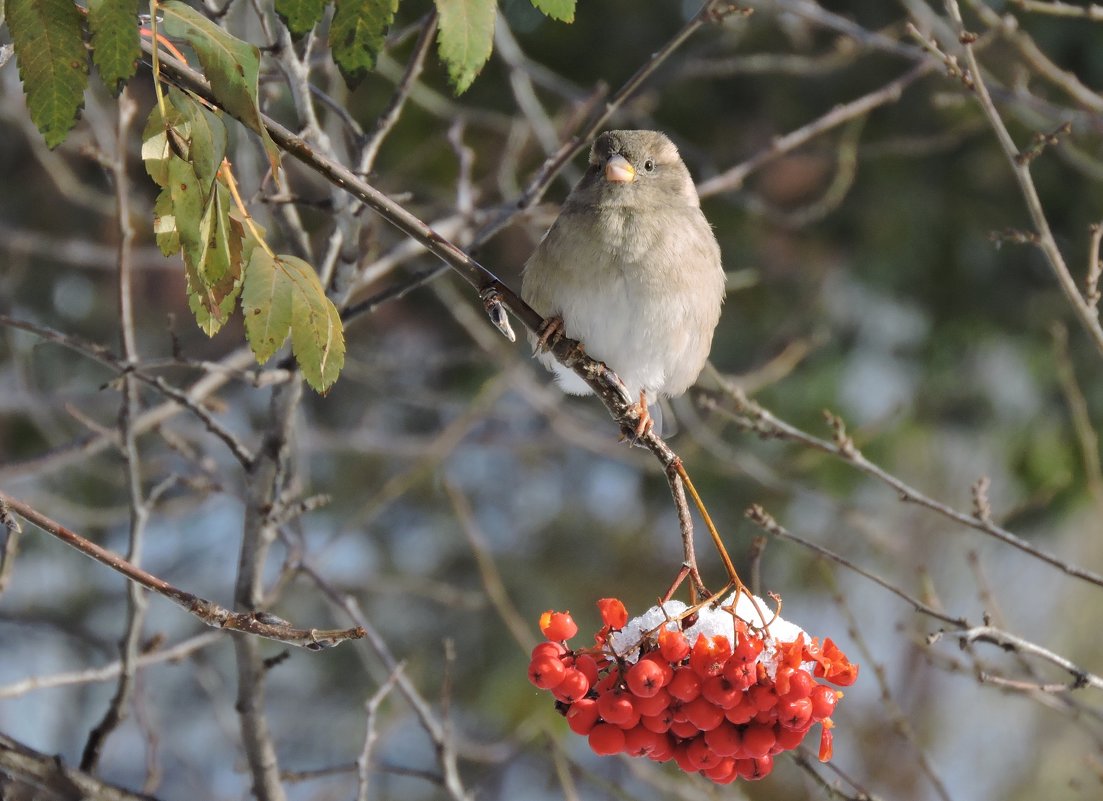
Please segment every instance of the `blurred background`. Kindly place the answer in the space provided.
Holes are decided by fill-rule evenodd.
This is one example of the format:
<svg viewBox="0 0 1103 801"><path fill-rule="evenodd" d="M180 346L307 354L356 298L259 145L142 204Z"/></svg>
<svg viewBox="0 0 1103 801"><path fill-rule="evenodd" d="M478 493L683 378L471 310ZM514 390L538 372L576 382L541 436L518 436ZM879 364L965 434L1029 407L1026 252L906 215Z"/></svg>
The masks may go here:
<svg viewBox="0 0 1103 801"><path fill-rule="evenodd" d="M1041 656L952 635L987 622L1096 675L1103 673L1103 496L1097 424L1103 419L1102 354L1059 286L1008 160L974 94L929 45L966 62L942 2L763 0L692 33L615 111L607 127L661 128L681 146L723 250L730 288L711 357L717 373L793 429L832 443L825 409L840 417L861 454L927 504L804 439L755 435L743 405L713 376L675 406L680 431L669 443L684 460L746 581L783 596L785 618L839 643L863 671L836 711L835 760L783 757L765 782L717 787L667 766L593 755L524 675L543 609L571 609L585 634L599 627L594 600L615 595L636 615L667 589L683 558L667 481L651 455L618 442L618 430L596 399L563 397L520 342L512 346L489 325L474 292L394 230L294 162L281 189L265 181L257 139L233 125L233 164L251 208L280 250L334 266L333 297L371 308L347 322L348 365L331 393L291 399L285 514L263 567L268 609L304 628L370 624L378 638L316 653L260 641L266 676L262 706L288 799L355 798L366 732L374 732L366 787L372 797L414 801L455 796L435 731L455 754L461 786L479 800L674 798L1091 799L1103 796L1103 695ZM49 152L29 121L14 60L0 69L0 315L0 489L115 552L126 553L131 523L126 466L118 448L119 376L87 355L10 324L20 319L119 352L115 198L104 157L116 151L117 102L97 84L69 141ZM494 55L469 92L456 99L432 50L367 179L463 246L517 202L543 163L699 10L700 2L581 2L572 25L546 19L525 0L501 0ZM967 0L962 9L995 106L1021 151L1069 124L1031 160L1028 170L1066 266L1082 291L1095 252L1090 227L1103 219L1103 21L1049 13L1056 4ZM27 524L0 585L0 733L74 765L116 691L118 643L128 624L124 579ZM154 596L139 634L150 663L138 672L125 720L103 745L99 777L165 799L248 797L252 785L236 709L240 659L232 640ZM154 98L147 68L127 89L138 110L125 141L136 239L133 248L137 348L144 369L183 390L253 451L278 428L273 399L297 381L277 358L261 369L250 359L239 317L208 340L188 311L181 263L158 252L150 229L156 189L140 165L140 133ZM195 414L143 385L137 439L148 511L141 564L179 587L231 607L252 477ZM354 164L357 128L371 133L417 47L429 2L403 0L379 69L350 94L318 41L309 57L318 118L334 156ZM475 256L510 286L586 162L581 154L566 164L539 201L478 247ZM303 47L265 59L265 110L292 128L302 125L286 77ZM279 40L278 18L234 2L221 24L258 45ZM980 479L993 523L1054 558L1048 563L946 513L973 518ZM700 530L697 551L706 582L719 589L724 569ZM744 517L758 503L797 540L771 536ZM386 684L397 661L409 691ZM910 596L961 625L917 611Z"/></svg>

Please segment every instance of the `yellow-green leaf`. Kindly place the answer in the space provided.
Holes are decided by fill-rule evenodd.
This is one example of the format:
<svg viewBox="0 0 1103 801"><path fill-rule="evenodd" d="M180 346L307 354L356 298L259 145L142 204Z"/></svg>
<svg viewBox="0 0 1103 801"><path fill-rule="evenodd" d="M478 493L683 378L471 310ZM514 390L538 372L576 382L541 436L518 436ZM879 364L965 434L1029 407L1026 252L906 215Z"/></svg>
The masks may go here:
<svg viewBox="0 0 1103 801"><path fill-rule="evenodd" d="M279 172L279 151L264 127L258 103L259 51L255 46L234 37L180 0L167 0L160 5L164 19L164 30L168 35L184 39L195 50L214 95L226 110L260 135L274 174Z"/></svg>
<svg viewBox="0 0 1103 801"><path fill-rule="evenodd" d="M93 49L93 61L104 83L114 94L118 94L126 82L133 76L141 53L138 20L138 0L88 0L88 21Z"/></svg>
<svg viewBox="0 0 1103 801"><path fill-rule="evenodd" d="M493 35L497 9L496 0L435 0L439 15L438 28L438 49L440 56L447 66L450 79L457 95L466 91L489 58L493 47Z"/></svg>
<svg viewBox="0 0 1103 801"><path fill-rule="evenodd" d="M275 0L275 10L295 38L299 38L312 30L322 17L327 0Z"/></svg>
<svg viewBox="0 0 1103 801"><path fill-rule="evenodd" d="M337 309L325 294L315 271L308 263L293 256L279 256L279 260L293 282L291 335L293 352L307 383L318 393L326 393L336 380L344 364L345 346L341 319Z"/></svg>
<svg viewBox="0 0 1103 801"><path fill-rule="evenodd" d="M393 20L399 0L336 0L336 10L330 26L329 41L332 56L349 88L353 88L374 68L377 57L384 45L386 32Z"/></svg>
<svg viewBox="0 0 1103 801"><path fill-rule="evenodd" d="M241 298L241 304L247 336L258 363L263 364L282 347L291 330L292 300L292 286L277 264L275 257L262 247L255 247L246 269Z"/></svg>
<svg viewBox="0 0 1103 801"><path fill-rule="evenodd" d="M6 0L7 21L31 118L51 149L64 140L78 118L88 80L88 57L84 46L80 15L72 0Z"/></svg>
<svg viewBox="0 0 1103 801"><path fill-rule="evenodd" d="M576 0L531 0L533 6L550 18L564 22L570 23L574 21Z"/></svg>
<svg viewBox="0 0 1103 801"><path fill-rule="evenodd" d="M154 231L157 244L164 256L171 256L179 252L181 247L170 191L167 187L162 189L157 198L153 209L154 219Z"/></svg>

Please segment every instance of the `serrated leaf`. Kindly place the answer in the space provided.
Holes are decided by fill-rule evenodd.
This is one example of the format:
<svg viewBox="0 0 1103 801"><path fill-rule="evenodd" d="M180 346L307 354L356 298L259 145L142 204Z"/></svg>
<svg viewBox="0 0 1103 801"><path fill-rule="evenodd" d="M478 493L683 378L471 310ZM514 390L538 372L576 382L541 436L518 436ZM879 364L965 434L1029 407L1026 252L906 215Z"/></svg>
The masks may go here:
<svg viewBox="0 0 1103 801"><path fill-rule="evenodd" d="M163 120L159 107L155 104L144 128L141 155L147 172L155 183L163 188L168 186L169 178L168 171L169 159L175 157L174 152L169 143L167 129L171 127L179 131L183 124L182 114L171 104L166 102L167 122ZM186 134L182 132L181 137L177 141L186 140Z"/></svg>
<svg viewBox="0 0 1103 801"><path fill-rule="evenodd" d="M201 190L205 196L209 193L225 156L227 140L225 127L220 117L189 94L175 89L170 89L169 101L179 114L181 122L174 126L178 134L177 142L185 141L187 148L186 155L201 182Z"/></svg>
<svg viewBox="0 0 1103 801"><path fill-rule="evenodd" d="M93 61L104 83L116 96L128 80L134 75L141 52L140 47L138 16L138 0L88 0L88 21L93 49Z"/></svg>
<svg viewBox="0 0 1103 801"><path fill-rule="evenodd" d="M471 84L489 58L492 50L495 20L497 11L496 0L435 0L439 15L438 28L438 51L448 70L456 95L462 94Z"/></svg>
<svg viewBox="0 0 1103 801"><path fill-rule="evenodd" d="M88 80L88 59L83 40L80 15L72 0L6 0L7 25L10 31L31 118L51 149L62 143L78 118Z"/></svg>
<svg viewBox="0 0 1103 801"><path fill-rule="evenodd" d="M298 38L311 31L322 17L327 0L275 0L275 10L289 30L293 37Z"/></svg>
<svg viewBox="0 0 1103 801"><path fill-rule="evenodd" d="M329 44L333 58L349 88L354 88L374 68L376 60L384 45L386 32L393 21L399 0L335 0L336 8L329 32Z"/></svg>
<svg viewBox="0 0 1103 801"><path fill-rule="evenodd" d="M188 297L189 305L198 326L208 337L213 337L223 326L232 314L239 294L241 290L241 284L236 285L233 292L225 297L219 305L217 314L211 314L203 304L198 294L194 292L188 284Z"/></svg>
<svg viewBox="0 0 1103 801"><path fill-rule="evenodd" d="M207 206L206 197L202 191L201 182L190 163L174 156L168 160L168 185L176 227L186 267L189 271L189 276L195 286L201 286L197 271L202 259L205 243L202 229L204 214Z"/></svg>
<svg viewBox="0 0 1103 801"><path fill-rule="evenodd" d="M575 14L576 0L531 0L533 7L540 11L550 18L568 23L573 23Z"/></svg>
<svg viewBox="0 0 1103 801"><path fill-rule="evenodd" d="M326 295L315 271L307 262L292 256L277 257L293 284L291 334L293 351L307 383L317 392L325 394L336 380L344 364L345 347L342 324L338 311Z"/></svg>
<svg viewBox="0 0 1103 801"><path fill-rule="evenodd" d="M263 126L258 101L259 51L255 46L234 37L199 13L178 0L166 0L160 6L163 13L165 34L185 40L195 50L214 95L227 111L260 135L274 174L278 174L280 152Z"/></svg>
<svg viewBox="0 0 1103 801"><path fill-rule="evenodd" d="M281 270L277 268L276 258L262 247L255 247L246 269L241 301L247 337L258 363L263 364L282 347L291 330L292 304L291 285Z"/></svg>
<svg viewBox="0 0 1103 801"><path fill-rule="evenodd" d="M221 181L216 184L212 202L208 204L201 230L206 240L206 248L196 270L187 270L189 305L199 326L208 336L214 336L233 312L236 299L241 290L243 273L242 254L242 225L230 217L229 210L234 206L227 187Z"/></svg>

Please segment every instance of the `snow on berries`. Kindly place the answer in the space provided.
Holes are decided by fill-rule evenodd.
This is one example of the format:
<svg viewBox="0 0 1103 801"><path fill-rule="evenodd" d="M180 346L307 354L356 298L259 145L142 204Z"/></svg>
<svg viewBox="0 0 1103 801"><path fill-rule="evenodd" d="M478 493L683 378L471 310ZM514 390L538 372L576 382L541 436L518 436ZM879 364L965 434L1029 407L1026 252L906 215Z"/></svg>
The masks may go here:
<svg viewBox="0 0 1103 801"><path fill-rule="evenodd" d="M722 602L691 608L678 601L668 601L630 620L623 602L610 597L597 602L603 623L592 647L571 649L567 643L579 630L568 612L544 612L539 624L547 640L534 647L529 666L529 682L552 693L572 732L587 737L591 750L600 755L626 754L661 762L674 761L683 771L701 774L719 784L763 778L771 772L775 755L798 747L814 724L820 724L819 759L824 762L832 758L832 714L843 693L829 685L848 686L857 679L858 669L830 639L810 638L802 629L772 613L768 603L742 590Z"/></svg>

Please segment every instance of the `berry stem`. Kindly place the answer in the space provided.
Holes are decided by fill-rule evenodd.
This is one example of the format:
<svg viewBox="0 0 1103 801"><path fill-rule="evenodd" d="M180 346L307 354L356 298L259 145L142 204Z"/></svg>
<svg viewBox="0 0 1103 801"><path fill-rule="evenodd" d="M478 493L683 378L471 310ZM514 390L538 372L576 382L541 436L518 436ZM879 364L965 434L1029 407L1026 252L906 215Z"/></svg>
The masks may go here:
<svg viewBox="0 0 1103 801"><path fill-rule="evenodd" d="M680 459L677 459L672 466L690 494L706 526L723 563L730 580L736 587L746 588L741 580L714 524L703 502Z"/></svg>

